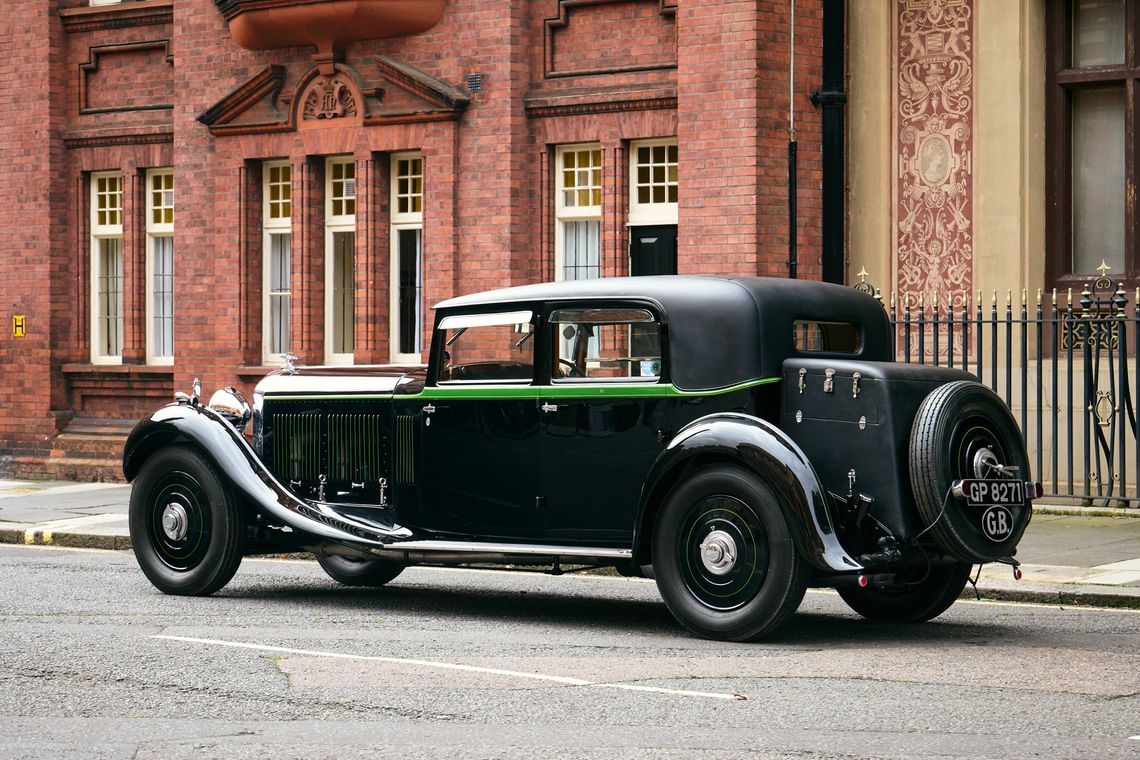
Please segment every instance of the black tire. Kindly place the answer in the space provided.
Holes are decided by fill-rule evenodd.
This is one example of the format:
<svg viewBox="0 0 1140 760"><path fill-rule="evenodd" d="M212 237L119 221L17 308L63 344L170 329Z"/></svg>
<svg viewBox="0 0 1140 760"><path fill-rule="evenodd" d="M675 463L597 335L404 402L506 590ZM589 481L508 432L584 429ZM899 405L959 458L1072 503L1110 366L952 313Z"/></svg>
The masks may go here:
<svg viewBox="0 0 1140 760"><path fill-rule="evenodd" d="M387 559L359 559L330 555L316 555L317 560L323 570L334 580L344 585L378 587L386 584L397 577L404 569L404 565Z"/></svg>
<svg viewBox="0 0 1140 760"><path fill-rule="evenodd" d="M170 447L155 453L143 465L132 489L129 510L129 526L134 554L142 571L155 587L166 594L183 595L209 595L226 585L236 573L243 556L245 523L240 502L210 462L196 450L186 447Z"/></svg>
<svg viewBox="0 0 1140 760"><path fill-rule="evenodd" d="M968 564L992 562L1012 555L1031 517L1030 503L1008 508L1008 531L999 540L989 537L983 529L984 510L967 507L963 500L952 499L943 511L947 492L953 480L999 476L978 465L978 458L988 451L1001 464L1019 467L1018 479L1029 480L1028 459L1019 429L1006 404L986 386L970 381L957 381L937 388L926 397L915 416L909 444L910 479L918 512L938 545L951 557Z"/></svg>
<svg viewBox="0 0 1140 760"><path fill-rule="evenodd" d="M784 625L802 602L810 570L796 550L781 500L769 486L740 468L723 466L700 470L669 493L658 517L653 536L653 569L657 586L669 610L686 629L700 636L717 640L744 641L759 639ZM702 553L702 543L710 544L716 558Z"/></svg>
<svg viewBox="0 0 1140 760"><path fill-rule="evenodd" d="M940 615L956 601L969 578L971 565L962 563L921 568L916 573L919 577L909 583L902 577L898 583L887 586L877 586L873 583L867 588L849 587L839 588L838 593L851 609L867 619L878 622L899 623L916 623L928 621Z"/></svg>

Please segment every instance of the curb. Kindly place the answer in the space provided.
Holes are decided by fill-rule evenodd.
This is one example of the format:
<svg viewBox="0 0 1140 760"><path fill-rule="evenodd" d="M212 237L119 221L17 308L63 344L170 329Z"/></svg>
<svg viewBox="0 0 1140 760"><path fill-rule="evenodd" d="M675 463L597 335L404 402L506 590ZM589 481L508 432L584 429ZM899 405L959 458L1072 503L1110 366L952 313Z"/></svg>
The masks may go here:
<svg viewBox="0 0 1140 760"><path fill-rule="evenodd" d="M109 550L130 550L132 545L129 536L109 535L98 535L62 532L28 531L8 529L0 529L0 544L9 544Z"/></svg>
<svg viewBox="0 0 1140 760"><path fill-rule="evenodd" d="M1112 588L1057 584L1056 587L997 588L979 585L976 596L973 587L967 586L958 599L963 600L973 600L992 601L1032 603L1052 606L1069 607L1131 609L1140 610L1140 589L1135 589L1131 594Z"/></svg>
<svg viewBox="0 0 1140 760"><path fill-rule="evenodd" d="M1043 505L1033 504L1033 514L1060 516L1106 517L1126 519L1131 518L1140 518L1140 509L1132 508L1124 508L1081 506Z"/></svg>

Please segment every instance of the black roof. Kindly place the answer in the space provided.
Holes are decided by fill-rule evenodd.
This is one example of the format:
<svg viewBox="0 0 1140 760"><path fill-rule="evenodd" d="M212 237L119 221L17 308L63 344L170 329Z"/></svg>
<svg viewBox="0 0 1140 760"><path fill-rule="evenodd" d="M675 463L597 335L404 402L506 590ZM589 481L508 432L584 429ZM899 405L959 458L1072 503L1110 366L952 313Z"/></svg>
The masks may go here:
<svg viewBox="0 0 1140 760"><path fill-rule="evenodd" d="M852 322L860 324L863 335L861 352L843 357L885 362L893 359L889 321L880 302L847 286L811 281L755 277L651 276L590 279L520 286L458 297L436 305L442 311L468 311L491 305L620 298L654 302L659 307L668 326L672 379L678 387L693 390L723 387L761 377L776 377L785 358L797 355L792 327L797 320ZM814 351L811 356L828 356Z"/></svg>

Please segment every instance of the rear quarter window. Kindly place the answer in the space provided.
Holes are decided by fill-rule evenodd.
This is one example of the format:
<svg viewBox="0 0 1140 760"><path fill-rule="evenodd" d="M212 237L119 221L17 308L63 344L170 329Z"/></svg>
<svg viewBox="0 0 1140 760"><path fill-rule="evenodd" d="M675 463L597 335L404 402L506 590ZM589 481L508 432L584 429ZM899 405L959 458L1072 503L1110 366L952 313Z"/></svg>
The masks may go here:
<svg viewBox="0 0 1140 760"><path fill-rule="evenodd" d="M803 353L838 353L857 354L861 352L863 347L863 335L859 324L852 322L836 321L796 320L793 324L794 343L796 351Z"/></svg>

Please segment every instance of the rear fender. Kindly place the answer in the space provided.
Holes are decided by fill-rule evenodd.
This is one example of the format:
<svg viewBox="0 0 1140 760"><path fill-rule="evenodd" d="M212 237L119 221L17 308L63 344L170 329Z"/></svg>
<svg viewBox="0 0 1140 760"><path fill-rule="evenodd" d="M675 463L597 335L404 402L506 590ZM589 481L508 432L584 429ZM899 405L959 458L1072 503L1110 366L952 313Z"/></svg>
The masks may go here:
<svg viewBox="0 0 1140 760"><path fill-rule="evenodd" d="M643 487L634 540L634 557L647 558L657 511L673 485L691 470L712 462L729 462L755 474L783 496L782 506L791 528L796 547L809 563L820 570L833 573L858 571L863 567L845 552L839 541L827 506L827 497L812 466L801 449L779 429L759 418L735 413L720 413L695 420L679 432L669 443L654 463Z"/></svg>
<svg viewBox="0 0 1140 760"><path fill-rule="evenodd" d="M133 480L149 456L166 445L191 444L215 465L229 485L241 494L249 504L297 530L326 539L359 545L378 546L411 536L411 531L395 525L388 527L371 522L363 523L319 503L309 503L295 496L269 472L245 439L228 421L209 407L176 402L162 408L136 426L129 436L124 448L124 475L128 481Z"/></svg>

